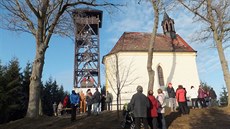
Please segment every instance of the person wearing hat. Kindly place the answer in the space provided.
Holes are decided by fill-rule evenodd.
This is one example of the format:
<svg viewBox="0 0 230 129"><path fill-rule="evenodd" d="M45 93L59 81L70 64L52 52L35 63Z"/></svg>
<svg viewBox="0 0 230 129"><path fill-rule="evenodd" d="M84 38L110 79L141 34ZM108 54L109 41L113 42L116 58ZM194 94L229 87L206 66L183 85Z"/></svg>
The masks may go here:
<svg viewBox="0 0 230 129"><path fill-rule="evenodd" d="M142 86L138 85L137 88L137 93L135 93L132 97L130 102L131 110L132 111L133 111L135 119L135 127L136 129L140 129L141 123L141 119L144 125L144 129L148 129L147 114L148 109L150 106L148 99L142 92L143 92L143 90Z"/></svg>

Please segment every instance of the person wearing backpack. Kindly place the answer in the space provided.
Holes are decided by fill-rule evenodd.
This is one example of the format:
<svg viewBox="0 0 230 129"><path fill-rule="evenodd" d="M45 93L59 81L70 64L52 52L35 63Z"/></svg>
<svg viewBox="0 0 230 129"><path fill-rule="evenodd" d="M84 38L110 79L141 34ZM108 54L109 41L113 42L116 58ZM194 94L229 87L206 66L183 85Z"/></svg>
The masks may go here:
<svg viewBox="0 0 230 129"><path fill-rule="evenodd" d="M148 98L150 105L150 109L149 107L148 113L149 119L148 117L150 127L152 128L150 129L157 129L157 124L158 126L157 122L158 124L157 119L158 115L157 111L159 107L158 102L158 101L153 94L153 92L154 91L150 90L148 92Z"/></svg>

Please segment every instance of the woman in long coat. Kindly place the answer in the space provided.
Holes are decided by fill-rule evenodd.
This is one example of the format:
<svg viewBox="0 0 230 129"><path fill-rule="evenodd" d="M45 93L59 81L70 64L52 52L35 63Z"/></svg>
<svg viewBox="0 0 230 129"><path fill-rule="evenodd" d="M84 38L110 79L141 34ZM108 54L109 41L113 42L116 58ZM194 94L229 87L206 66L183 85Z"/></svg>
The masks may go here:
<svg viewBox="0 0 230 129"><path fill-rule="evenodd" d="M136 124L135 128L138 129L140 129L141 122L141 118L144 125L144 129L148 129L147 115L147 111L149 107L149 102L147 97L142 93L143 91L143 90L142 86L137 86L137 93L133 95L131 100L130 102L131 110L133 111L135 119L135 126Z"/></svg>

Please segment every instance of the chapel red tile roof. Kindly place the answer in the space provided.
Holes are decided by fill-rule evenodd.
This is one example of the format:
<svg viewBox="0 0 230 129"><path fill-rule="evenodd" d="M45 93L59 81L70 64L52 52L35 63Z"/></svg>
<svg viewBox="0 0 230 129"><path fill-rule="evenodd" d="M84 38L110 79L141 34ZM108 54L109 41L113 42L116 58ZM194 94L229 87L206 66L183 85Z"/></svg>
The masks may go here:
<svg viewBox="0 0 230 129"><path fill-rule="evenodd" d="M119 52L148 52L149 43L151 35L151 33L139 32L124 32L123 34L113 48L107 55L113 54ZM193 48L188 45L178 34L176 34L176 38L172 40L171 38L163 34L157 34L156 37L156 41L153 47L155 49L152 51L157 52L196 52Z"/></svg>

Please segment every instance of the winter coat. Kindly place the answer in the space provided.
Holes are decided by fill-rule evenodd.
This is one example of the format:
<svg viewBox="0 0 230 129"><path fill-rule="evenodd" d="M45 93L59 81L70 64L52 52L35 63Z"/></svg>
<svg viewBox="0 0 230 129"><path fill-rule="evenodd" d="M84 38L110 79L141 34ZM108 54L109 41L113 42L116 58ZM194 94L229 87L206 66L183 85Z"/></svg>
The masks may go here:
<svg viewBox="0 0 230 129"><path fill-rule="evenodd" d="M199 88L198 91L198 98L205 98L205 91L201 88Z"/></svg>
<svg viewBox="0 0 230 129"><path fill-rule="evenodd" d="M100 103L101 97L100 96L100 92L99 91L95 91L94 95L92 96L93 102L94 103Z"/></svg>
<svg viewBox="0 0 230 129"><path fill-rule="evenodd" d="M217 96L214 90L212 88L209 92L209 97L212 99L216 99L217 97Z"/></svg>
<svg viewBox="0 0 230 129"><path fill-rule="evenodd" d="M147 97L143 94L141 92L137 92L137 93L133 95L130 102L131 110L133 111L134 115L134 117L142 117L147 118L147 111L149 107L149 101Z"/></svg>
<svg viewBox="0 0 230 129"><path fill-rule="evenodd" d="M68 105L69 100L69 96L68 95L66 96L65 97L63 101L63 107L66 108L66 107L70 105Z"/></svg>
<svg viewBox="0 0 230 129"><path fill-rule="evenodd" d="M150 106L148 113L149 117L157 117L158 115L157 111L159 107L158 102L158 101L153 95L149 95L148 98Z"/></svg>
<svg viewBox="0 0 230 129"><path fill-rule="evenodd" d="M106 98L105 102L110 103L111 103L113 99L113 95L110 93L108 93L106 97Z"/></svg>
<svg viewBox="0 0 230 129"><path fill-rule="evenodd" d="M186 92L182 87L180 90L179 88L176 92L176 96L177 102L186 102L187 101L186 98Z"/></svg>
<svg viewBox="0 0 230 129"><path fill-rule="evenodd" d="M71 104L78 105L80 101L80 97L79 94L71 94L70 96L70 100Z"/></svg>
<svg viewBox="0 0 230 129"><path fill-rule="evenodd" d="M87 93L86 98L87 105L92 105L93 103L92 97L92 93Z"/></svg>
<svg viewBox="0 0 230 129"><path fill-rule="evenodd" d="M167 90L169 98L175 98L176 93L175 92L174 88L173 87L169 88L171 87L167 87Z"/></svg>
<svg viewBox="0 0 230 129"><path fill-rule="evenodd" d="M193 88L189 90L188 91L188 97L191 97L189 98L194 99L198 97L197 89Z"/></svg>
<svg viewBox="0 0 230 129"><path fill-rule="evenodd" d="M80 101L85 101L85 96L83 92L81 92L80 95Z"/></svg>
<svg viewBox="0 0 230 129"><path fill-rule="evenodd" d="M159 103L158 102L159 106L158 111L156 112L161 113L165 113L165 108L166 104L165 99L165 95L162 93L161 93L157 95L157 99Z"/></svg>
<svg viewBox="0 0 230 129"><path fill-rule="evenodd" d="M63 105L64 104L60 103L58 105L58 110L62 110L63 109Z"/></svg>

